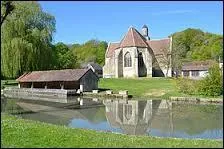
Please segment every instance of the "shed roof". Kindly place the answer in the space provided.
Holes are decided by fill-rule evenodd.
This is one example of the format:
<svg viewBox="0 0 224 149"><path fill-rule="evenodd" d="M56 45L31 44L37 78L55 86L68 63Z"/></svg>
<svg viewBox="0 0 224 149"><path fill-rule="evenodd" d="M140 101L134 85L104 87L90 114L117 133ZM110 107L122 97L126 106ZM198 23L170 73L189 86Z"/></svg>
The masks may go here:
<svg viewBox="0 0 224 149"><path fill-rule="evenodd" d="M211 65L215 63L216 62L211 60L208 60L204 61L196 61L183 63L182 69L183 71L186 70L205 70L205 71L209 69L211 66Z"/></svg>
<svg viewBox="0 0 224 149"><path fill-rule="evenodd" d="M89 63L89 65L90 65L96 70L102 70L102 67L97 63Z"/></svg>
<svg viewBox="0 0 224 149"><path fill-rule="evenodd" d="M24 74L16 80L20 82L42 82L59 81L77 81L83 77L86 72L90 70L91 69L66 69L64 70L58 70L40 71L33 71L29 73Z"/></svg>

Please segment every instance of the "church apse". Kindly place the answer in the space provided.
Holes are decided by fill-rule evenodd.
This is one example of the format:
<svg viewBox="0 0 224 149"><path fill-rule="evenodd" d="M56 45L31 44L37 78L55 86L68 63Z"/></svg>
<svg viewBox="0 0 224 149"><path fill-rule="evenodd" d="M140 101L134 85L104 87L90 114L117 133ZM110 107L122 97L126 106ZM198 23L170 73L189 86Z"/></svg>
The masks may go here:
<svg viewBox="0 0 224 149"><path fill-rule="evenodd" d="M145 24L142 29L143 33L139 33L134 27L129 27L128 31L121 41L116 43L109 43L105 56L106 57L103 75L104 78L111 77L116 77L114 78L123 77L129 78L142 77L167 77L167 76L171 77L171 69L170 65L167 72L162 60L167 57L167 52L171 51L171 45L172 39L168 38L156 40L151 40L148 36L148 29ZM112 64L114 67L114 71L109 69L113 69ZM165 58L161 58L161 56ZM114 62L113 64L110 62Z"/></svg>

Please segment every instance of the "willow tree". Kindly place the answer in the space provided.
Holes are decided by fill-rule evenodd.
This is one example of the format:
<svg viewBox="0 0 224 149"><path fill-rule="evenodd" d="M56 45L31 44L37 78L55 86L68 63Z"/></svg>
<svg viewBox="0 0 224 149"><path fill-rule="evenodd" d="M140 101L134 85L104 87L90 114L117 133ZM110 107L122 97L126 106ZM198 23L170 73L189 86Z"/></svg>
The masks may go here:
<svg viewBox="0 0 224 149"><path fill-rule="evenodd" d="M52 45L51 45L53 33L55 32L55 18L49 14L42 11L41 7L37 2L27 1L18 2L14 1L13 4L15 8L11 14L7 16L7 20L2 24L1 29L1 44L2 42L1 51L1 72L3 76L9 78L13 78L17 77L23 73L27 71L37 70L41 70L50 69L52 62Z"/></svg>
<svg viewBox="0 0 224 149"><path fill-rule="evenodd" d="M12 1L1 1L1 26L6 19L9 14L13 11L14 7L12 4Z"/></svg>

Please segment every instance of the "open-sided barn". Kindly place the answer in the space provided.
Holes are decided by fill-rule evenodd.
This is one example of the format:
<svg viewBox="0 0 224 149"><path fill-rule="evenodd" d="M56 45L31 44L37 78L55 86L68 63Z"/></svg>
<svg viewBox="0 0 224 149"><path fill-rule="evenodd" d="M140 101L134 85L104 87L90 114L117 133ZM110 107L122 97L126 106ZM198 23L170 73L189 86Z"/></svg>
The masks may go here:
<svg viewBox="0 0 224 149"><path fill-rule="evenodd" d="M63 70L59 70L39 71L34 71L26 73L19 77L17 80L19 83L19 87L22 88L35 88L56 89L79 89L82 91L91 91L98 88L98 81L99 79L97 75L90 69L67 69Z"/></svg>

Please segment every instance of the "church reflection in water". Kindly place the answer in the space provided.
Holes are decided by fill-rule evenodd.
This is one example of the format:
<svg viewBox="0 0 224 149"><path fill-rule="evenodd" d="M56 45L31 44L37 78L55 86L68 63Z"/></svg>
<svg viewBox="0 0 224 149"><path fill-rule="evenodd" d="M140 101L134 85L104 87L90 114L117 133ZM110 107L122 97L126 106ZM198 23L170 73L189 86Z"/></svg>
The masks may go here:
<svg viewBox="0 0 224 149"><path fill-rule="evenodd" d="M64 125L71 127L91 129L105 131L109 131L133 135L147 135L163 137L188 138L195 138L218 139L223 138L223 105L218 105L214 104L207 105L196 103L165 100L142 100L108 99L86 98L63 99L63 100L52 98L53 99L43 98L36 98L26 99L7 99L5 98L1 99L1 112L6 112L19 115L23 118L28 119L41 121L49 123Z"/></svg>
<svg viewBox="0 0 224 149"><path fill-rule="evenodd" d="M105 110L106 117L108 121L112 127L121 128L125 134L138 135L142 135L147 134L148 130L149 132L152 124L152 121L156 114L157 113L167 111L165 112L169 112L170 118L172 118L171 116L172 112L170 112L172 109L172 103L166 100L148 100L144 101L132 100L104 100L103 103L105 105L106 111ZM172 130L172 126L171 124L171 128Z"/></svg>

